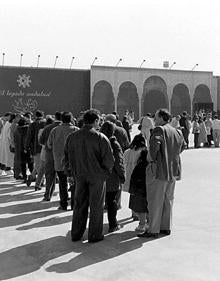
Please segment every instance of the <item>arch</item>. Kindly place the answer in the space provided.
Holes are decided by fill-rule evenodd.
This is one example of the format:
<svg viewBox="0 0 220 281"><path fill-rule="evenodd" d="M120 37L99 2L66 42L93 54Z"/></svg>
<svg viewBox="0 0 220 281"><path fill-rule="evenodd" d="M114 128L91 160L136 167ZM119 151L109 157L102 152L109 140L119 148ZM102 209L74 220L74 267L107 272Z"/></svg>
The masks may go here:
<svg viewBox="0 0 220 281"><path fill-rule="evenodd" d="M190 115L191 113L191 102L190 98L189 91L188 87L184 84L180 84L182 83L178 84L173 88L173 92L171 100L171 114L176 115L181 114L183 111L187 111Z"/></svg>
<svg viewBox="0 0 220 281"><path fill-rule="evenodd" d="M138 96L137 89L134 83L130 82L131 81L127 81L123 83L122 83L119 88L119 91L117 99L117 111L122 120L123 115L124 117L125 111L126 110L133 111L134 113L134 117L135 121L138 120L139 116L139 109Z"/></svg>
<svg viewBox="0 0 220 281"><path fill-rule="evenodd" d="M102 113L107 113L105 114L112 113L114 110L114 97L112 87L110 83L104 80L101 80L95 84L93 93L92 98L92 107L97 109Z"/></svg>
<svg viewBox="0 0 220 281"><path fill-rule="evenodd" d="M208 110L213 110L213 104L210 92L210 90L207 85L203 84L201 84L197 86L194 93L193 102L193 112L198 111L201 109Z"/></svg>
<svg viewBox="0 0 220 281"><path fill-rule="evenodd" d="M142 115L146 115L148 112L153 113L155 113L157 109L161 108L165 108L169 109L169 105L167 93L167 87L166 83L161 77L157 76L152 76L145 80L143 89L142 102Z"/></svg>

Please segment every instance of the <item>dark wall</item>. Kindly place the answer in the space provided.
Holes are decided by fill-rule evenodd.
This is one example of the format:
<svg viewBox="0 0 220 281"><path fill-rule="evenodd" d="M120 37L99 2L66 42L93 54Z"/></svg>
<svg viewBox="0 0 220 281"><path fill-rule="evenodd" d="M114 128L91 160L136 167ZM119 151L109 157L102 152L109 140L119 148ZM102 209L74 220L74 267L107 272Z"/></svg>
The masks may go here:
<svg viewBox="0 0 220 281"><path fill-rule="evenodd" d="M14 67L0 67L0 116L7 111L19 112L32 110L33 112L37 109L40 109L49 114L53 114L56 110L65 111L71 111L74 115L78 115L80 111L88 109L90 105L90 70L75 70L36 68Z"/></svg>

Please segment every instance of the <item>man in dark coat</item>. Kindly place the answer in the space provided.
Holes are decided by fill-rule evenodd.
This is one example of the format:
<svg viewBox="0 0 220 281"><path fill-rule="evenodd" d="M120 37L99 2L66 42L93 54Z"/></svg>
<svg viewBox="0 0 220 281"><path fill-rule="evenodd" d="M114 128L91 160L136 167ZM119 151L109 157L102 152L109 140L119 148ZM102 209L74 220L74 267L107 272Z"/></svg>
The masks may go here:
<svg viewBox="0 0 220 281"><path fill-rule="evenodd" d="M36 172L38 175L44 172L40 164L41 163L40 159L41 145L39 144L38 135L40 129L44 128L46 121L44 118L44 114L41 110L37 110L35 114L36 118L35 121L30 124L27 132L27 136L25 145L25 149L27 152L30 151L30 154L33 156L34 160L34 168L33 172L29 176L27 182L28 187L31 183L36 177ZM40 188L40 187L36 187L35 190L41 189Z"/></svg>
<svg viewBox="0 0 220 281"><path fill-rule="evenodd" d="M86 228L88 213L88 208L90 208L90 217L88 235L88 242L97 242L103 240L104 237L102 233L103 229L103 214L105 195L105 187L104 183L108 175L109 175L114 164L114 159L110 143L105 135L97 131L99 124L99 111L92 109L85 112L83 119L84 119L84 125L80 130L75 132L68 136L65 147L65 164L66 168L76 181L75 202L72 223L72 232L71 230L72 241L77 241L81 239Z"/></svg>
<svg viewBox="0 0 220 281"><path fill-rule="evenodd" d="M190 128L190 124L188 118L187 113L185 110L182 114L181 118L180 118L179 122L183 135L185 141L187 146L186 145L187 149L189 145L189 138Z"/></svg>
<svg viewBox="0 0 220 281"><path fill-rule="evenodd" d="M44 129L40 137L39 141L41 145L45 145L45 172L46 184L44 197L42 201L50 201L51 198L53 194L55 188L56 176L56 170L55 172L53 153L51 149L48 148L47 142L49 135L53 128L57 127L57 126L61 125L61 112L56 111L55 116L55 122L52 124L47 125Z"/></svg>
<svg viewBox="0 0 220 281"><path fill-rule="evenodd" d="M149 215L149 229L143 233L137 235L140 237L158 237L159 233L167 235L171 234L172 205L173 205L174 191L176 179L180 179L181 168L180 163L180 154L183 150L185 146L184 138L181 131L172 127L169 123L170 117L170 113L165 109L159 109L155 115L155 124L156 126L153 130L150 139L149 153L151 162L155 162L155 173L153 178L148 182L147 180L147 196Z"/></svg>

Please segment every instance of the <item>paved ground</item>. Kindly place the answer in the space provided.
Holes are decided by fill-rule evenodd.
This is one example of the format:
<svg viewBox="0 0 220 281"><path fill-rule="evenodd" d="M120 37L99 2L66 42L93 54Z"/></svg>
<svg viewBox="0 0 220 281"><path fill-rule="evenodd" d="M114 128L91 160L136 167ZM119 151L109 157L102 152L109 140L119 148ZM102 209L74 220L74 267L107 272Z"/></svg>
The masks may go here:
<svg viewBox="0 0 220 281"><path fill-rule="evenodd" d="M137 238L134 229L138 223L130 220L130 212L127 207L128 203L128 195L123 192L122 201L123 207L118 216L123 228L116 233L107 234L107 222L105 214L105 240L96 244L87 243L87 233L85 233L83 242L70 242L71 211L61 212L56 210L58 203L58 195L54 195L52 203L41 203L43 191L34 192L32 187L28 188L9 178L0 179L0 280L66 280L80 280L111 281L116 280L137 281L141 280L152 281L220 281L220 214L219 210L220 204L220 149L203 149L189 149L182 154L183 170L183 179L176 187L172 235L154 240Z"/></svg>

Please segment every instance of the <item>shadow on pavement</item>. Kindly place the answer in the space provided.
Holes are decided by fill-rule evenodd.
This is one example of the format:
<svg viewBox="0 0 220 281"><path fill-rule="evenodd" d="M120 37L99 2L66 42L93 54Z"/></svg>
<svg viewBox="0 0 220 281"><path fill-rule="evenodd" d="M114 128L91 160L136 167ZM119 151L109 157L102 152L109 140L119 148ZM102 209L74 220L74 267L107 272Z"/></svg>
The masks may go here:
<svg viewBox="0 0 220 281"><path fill-rule="evenodd" d="M12 195L8 194L6 195L2 195L0 198L0 204L5 203L16 201L32 200L33 199L39 198L43 198L43 195L38 193L34 193L30 191L29 192L25 192L25 193Z"/></svg>
<svg viewBox="0 0 220 281"><path fill-rule="evenodd" d="M53 201L53 202L46 203L36 202L32 202L17 204L8 206L0 207L0 214L8 214L6 213L13 214L19 214L27 212L33 212L35 211L48 209L55 206L58 206L59 203L57 201Z"/></svg>
<svg viewBox="0 0 220 281"><path fill-rule="evenodd" d="M29 229L45 227L56 225L64 224L69 222L70 223L72 219L72 215L63 217L56 216L54 217L46 220L29 225L19 227L15 230L20 230L18 231L25 230L29 230ZM60 212L58 211L54 211L55 213ZM47 214L45 215L51 215L49 214L45 213Z"/></svg>
<svg viewBox="0 0 220 281"><path fill-rule="evenodd" d="M24 214L16 216L4 218L0 218L0 228L9 227L13 226L20 225L27 223L35 219L43 218L47 216L54 215L52 214L56 214L60 211L54 210L45 210L41 212L32 213L28 214ZM24 227L26 227L25 225Z"/></svg>
<svg viewBox="0 0 220 281"><path fill-rule="evenodd" d="M69 260L69 261L56 264L49 266L46 270L49 272L64 273L68 273L73 272L80 269L103 261L117 257L126 253L137 249L141 247L144 243L149 242L154 239L149 239L137 238L135 231L125 231L127 232L110 234L106 236L104 240L98 243L94 244L78 242L72 243L75 245L82 245L81 251L79 255Z"/></svg>
<svg viewBox="0 0 220 281"><path fill-rule="evenodd" d="M79 253L78 255L67 262L60 263L49 266L46 271L51 272L64 273L73 272L77 270L121 255L136 249L142 247L143 243L151 241L148 239L144 239L136 238L135 232L129 231L121 233L107 235L104 240L96 244L84 243L81 241L73 243L70 238L70 234L68 233L67 237L59 236L50 238L14 248L4 252L0 253L0 280L5 280L29 274L41 268L46 262L70 253Z"/></svg>

